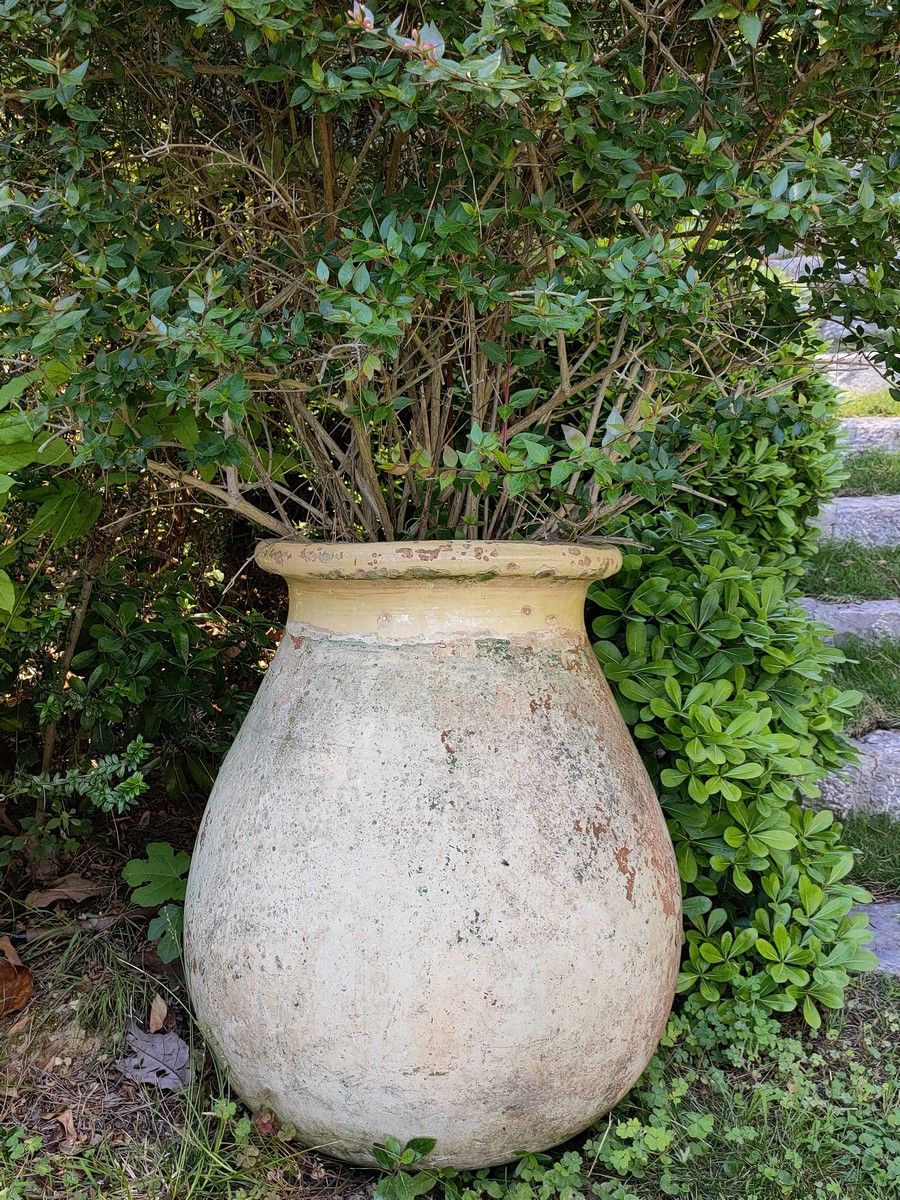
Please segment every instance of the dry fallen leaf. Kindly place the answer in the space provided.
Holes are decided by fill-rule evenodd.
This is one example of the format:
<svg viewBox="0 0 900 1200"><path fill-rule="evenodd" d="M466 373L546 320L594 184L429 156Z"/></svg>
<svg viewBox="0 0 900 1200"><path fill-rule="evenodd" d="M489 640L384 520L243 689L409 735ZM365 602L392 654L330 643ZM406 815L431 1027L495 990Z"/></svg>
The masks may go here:
<svg viewBox="0 0 900 1200"><path fill-rule="evenodd" d="M78 920L80 927L85 930L92 932L102 932L112 927L119 921L120 917L116 915L79 915Z"/></svg>
<svg viewBox="0 0 900 1200"><path fill-rule="evenodd" d="M25 904L30 907L45 908L61 900L80 903L101 891L101 884L74 874L68 874L57 879L46 889L33 890L25 897Z"/></svg>
<svg viewBox="0 0 900 1200"><path fill-rule="evenodd" d="M186 1085L190 1075L188 1064L189 1049L186 1043L175 1033L148 1033L131 1024L126 1035L126 1042L135 1053L130 1057L119 1061L116 1065L127 1078L137 1082L151 1084L163 1090L176 1090Z"/></svg>
<svg viewBox="0 0 900 1200"><path fill-rule="evenodd" d="M149 1030L151 1034L158 1033L164 1029L168 1011L166 1003L158 993L154 995L151 1005L149 1020Z"/></svg>
<svg viewBox="0 0 900 1200"><path fill-rule="evenodd" d="M0 961L0 1017L17 1012L24 1008L34 991L32 972L23 965L9 938L5 936L0 938L0 952L4 956Z"/></svg>
<svg viewBox="0 0 900 1200"><path fill-rule="evenodd" d="M77 1141L77 1135L74 1124L73 1114L71 1108L67 1108L55 1115L55 1120L59 1122L63 1129L65 1140L73 1143Z"/></svg>

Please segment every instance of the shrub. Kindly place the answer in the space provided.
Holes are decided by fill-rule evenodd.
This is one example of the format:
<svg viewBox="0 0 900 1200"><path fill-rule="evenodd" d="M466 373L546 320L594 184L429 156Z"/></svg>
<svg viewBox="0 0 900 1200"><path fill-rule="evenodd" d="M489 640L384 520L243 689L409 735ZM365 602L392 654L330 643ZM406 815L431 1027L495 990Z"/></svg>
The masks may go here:
<svg viewBox="0 0 900 1200"><path fill-rule="evenodd" d="M13 538L3 558L27 602L10 619L0 647L0 690L6 699L1 720L20 767L48 771L55 761L113 752L138 736L153 742L169 773L189 775L192 769L205 782L237 728L258 681L262 657L269 645L270 622L252 610L254 579L230 594L244 605L219 602L226 571L236 570L247 551L228 547L222 525L174 515L161 498L133 524L107 508L111 532L95 531L61 546L51 530L36 533L33 514L43 506L42 494L53 485L38 473L3 515L6 533L25 532Z"/></svg>
<svg viewBox="0 0 900 1200"><path fill-rule="evenodd" d="M374 11L359 3L329 11L311 0L167 0L155 6L149 41L144 8L94 0L75 6L27 0L0 9L0 74L10 110L30 114L27 137L14 120L0 135L10 178L0 195L0 299L8 357L17 371L1 422L0 471L43 459L124 481L164 479L280 533L346 539L603 535L612 517L636 503L665 501L680 481L681 452L662 461L644 436L692 385L762 363L814 315L870 321L862 334L889 363L899 359L890 327L898 294L895 128L893 13L860 0L812 9L777 0L756 11L681 2L669 13L578 0L483 4L451 0L413 30L402 8ZM808 290L790 288L765 261L781 247L821 250ZM40 520L89 522L98 502L87 472Z"/></svg>
<svg viewBox="0 0 900 1200"><path fill-rule="evenodd" d="M56 851L71 852L101 813L132 811L150 786L165 788L172 800L203 799L250 702L273 640L270 622L256 610L264 603L266 580L239 580L223 604L222 589L247 557L247 546L228 542L229 525L167 507L162 496L147 510L116 512L107 508L96 528L60 545L52 529L37 533L34 520L55 480L32 468L24 488L0 516L6 539L3 560L21 599L0 640L0 760L6 817L18 819L18 831L0 837L0 867L22 853L35 863Z"/></svg>
<svg viewBox="0 0 900 1200"><path fill-rule="evenodd" d="M854 757L841 729L861 695L832 686L829 673L844 655L823 642L822 630L796 602L797 578L816 541L806 522L839 482L834 392L826 382L798 371L738 377L719 401L707 429L696 429L702 457L697 475L714 496L728 498L726 511L687 493L684 513L641 514L626 529L646 550L626 557L623 572L591 590L595 649L651 772L675 842L690 927L679 988L704 1005L735 997L774 1012L800 1007L809 1024L820 1025L820 1006L839 1007L851 975L872 965L866 916L851 911L868 894L845 880L854 861L830 812L808 812L797 802L818 797L818 781Z"/></svg>
<svg viewBox="0 0 900 1200"><path fill-rule="evenodd" d="M694 439L699 451L691 463L691 474L703 496L681 493L679 507L692 516L716 514L719 524L780 571L794 578L802 574L818 543L818 533L812 524L822 503L832 495L844 478L841 454L838 448L838 393L815 359L825 347L807 332L804 337L774 349L764 367L739 367L714 384L694 391L680 408L682 414L657 432L660 440L672 453Z"/></svg>

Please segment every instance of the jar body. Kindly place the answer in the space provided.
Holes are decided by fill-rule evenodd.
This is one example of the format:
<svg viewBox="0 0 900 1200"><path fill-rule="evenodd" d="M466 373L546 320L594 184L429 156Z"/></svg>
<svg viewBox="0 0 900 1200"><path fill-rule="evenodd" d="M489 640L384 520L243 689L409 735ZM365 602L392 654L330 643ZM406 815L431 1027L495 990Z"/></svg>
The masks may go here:
<svg viewBox="0 0 900 1200"><path fill-rule="evenodd" d="M671 843L652 786L582 630L541 630L536 636L429 626L428 636L392 637L337 631L293 619L216 783L193 856L186 907L185 961L194 1009L242 1097L295 1126L304 1144L352 1162L372 1163L371 1146L387 1137L437 1139L429 1164L478 1168L558 1144L608 1110L634 1084L658 1042L671 1005L681 941L679 886Z"/></svg>

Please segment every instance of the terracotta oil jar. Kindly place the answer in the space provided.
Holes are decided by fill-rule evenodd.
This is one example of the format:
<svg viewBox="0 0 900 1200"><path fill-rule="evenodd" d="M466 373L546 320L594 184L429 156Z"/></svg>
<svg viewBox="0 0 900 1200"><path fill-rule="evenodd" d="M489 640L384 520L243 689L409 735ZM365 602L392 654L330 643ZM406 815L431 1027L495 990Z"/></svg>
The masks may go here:
<svg viewBox="0 0 900 1200"><path fill-rule="evenodd" d="M371 1146L387 1137L437 1139L429 1164L475 1169L559 1144L601 1116L634 1084L657 1045L672 1002L681 938L680 890L672 848L657 798L585 635L583 605L588 582L616 572L621 556L611 547L454 541L371 544L262 543L256 561L287 579L291 602L285 635L213 790L193 857L186 903L185 959L195 1011L240 1096L295 1126L304 1144L351 1162L372 1164Z"/></svg>

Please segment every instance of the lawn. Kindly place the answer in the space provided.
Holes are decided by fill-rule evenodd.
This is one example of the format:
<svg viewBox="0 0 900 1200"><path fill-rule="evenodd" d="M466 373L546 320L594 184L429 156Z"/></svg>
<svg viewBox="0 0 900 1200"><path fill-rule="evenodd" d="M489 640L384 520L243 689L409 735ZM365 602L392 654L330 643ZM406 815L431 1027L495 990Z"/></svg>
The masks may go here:
<svg viewBox="0 0 900 1200"><path fill-rule="evenodd" d="M857 637L852 637L843 642L841 647L848 660L836 668L834 679L835 685L844 689L853 689L862 692L864 699L855 714L851 732L858 737L874 729L900 728L900 641L889 638L863 640Z"/></svg>
<svg viewBox="0 0 900 1200"><path fill-rule="evenodd" d="M900 822L885 814L854 814L843 821L845 842L855 851L855 863L850 877L873 893L877 899L900 899Z"/></svg>
<svg viewBox="0 0 900 1200"><path fill-rule="evenodd" d="M849 398L841 401L840 415L847 417L878 416L883 415L900 416L900 402L891 398L889 390L886 386L882 390L857 398Z"/></svg>
<svg viewBox="0 0 900 1200"><path fill-rule="evenodd" d="M804 594L828 601L883 600L900 598L900 547L865 547L853 542L823 541L808 567L803 582Z"/></svg>
<svg viewBox="0 0 900 1200"><path fill-rule="evenodd" d="M177 967L163 967L145 941L146 914L132 910L112 864L99 868L104 890L88 904L50 913L20 908L18 925L29 932L16 946L36 977L36 996L25 1013L5 1020L0 1031L0 1064L6 1084L0 1116L0 1196L5 1200L304 1200L366 1200L377 1188L379 1200L412 1200L412 1179L348 1168L299 1147L267 1112L252 1118L230 1094L189 1015ZM900 1194L900 986L886 978L869 975L848 992L845 1010L828 1014L819 1033L808 1031L793 1014L779 1021L738 1003L725 1021L710 1010L673 1017L662 1047L636 1089L597 1128L551 1157L527 1156L514 1166L475 1176L421 1180L440 1200L578 1200L660 1200L664 1195L703 1200L893 1200ZM117 1066L129 1020L180 1036L190 1045L192 1078L181 1092L126 1080ZM847 838L864 849L854 876L883 889L900 887L900 839L897 826L862 817L850 823Z"/></svg>
<svg viewBox="0 0 900 1200"><path fill-rule="evenodd" d="M900 454L874 450L848 456L845 461L846 478L840 489L840 494L846 496L892 495L900 493Z"/></svg>

